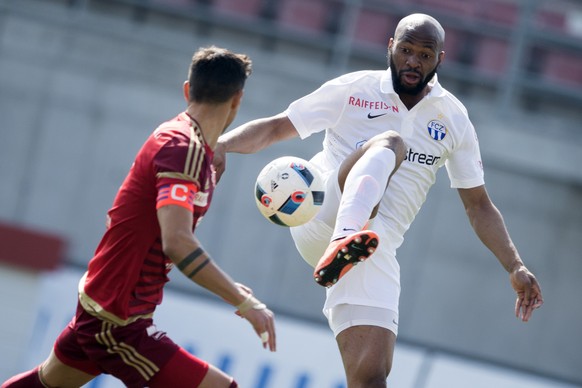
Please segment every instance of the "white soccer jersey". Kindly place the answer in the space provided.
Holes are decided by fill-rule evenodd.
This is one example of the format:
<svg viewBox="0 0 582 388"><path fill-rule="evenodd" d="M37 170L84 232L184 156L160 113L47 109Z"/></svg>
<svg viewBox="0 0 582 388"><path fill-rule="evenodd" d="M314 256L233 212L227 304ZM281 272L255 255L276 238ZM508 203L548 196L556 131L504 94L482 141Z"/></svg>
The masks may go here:
<svg viewBox="0 0 582 388"><path fill-rule="evenodd" d="M431 82L432 91L409 111L401 101L393 88L391 75L389 69L385 71L360 71L344 75L327 82L314 92L291 103L286 112L302 139L325 129L323 150L313 158L326 175L337 167L353 151L375 135L391 129L401 134L408 148L406 159L392 178L379 209L379 213L374 222L382 222L383 228L389 235L382 239L381 245L388 244L393 255L402 242L404 234L418 212L435 180L437 170L445 164L453 188L471 188L484 184L484 179L479 146L474 128L462 103L440 85L436 75Z"/></svg>

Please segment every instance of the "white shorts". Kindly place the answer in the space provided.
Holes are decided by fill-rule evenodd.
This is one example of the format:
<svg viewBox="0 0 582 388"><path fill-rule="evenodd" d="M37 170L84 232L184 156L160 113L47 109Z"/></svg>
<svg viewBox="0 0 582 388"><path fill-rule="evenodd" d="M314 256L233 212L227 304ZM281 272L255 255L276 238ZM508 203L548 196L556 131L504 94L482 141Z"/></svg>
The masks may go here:
<svg viewBox="0 0 582 388"><path fill-rule="evenodd" d="M367 306L344 304L340 304L328 310L328 319L329 325L336 337L342 331L350 327L366 325L383 327L391 331L396 335L398 334L398 313L388 309Z"/></svg>
<svg viewBox="0 0 582 388"><path fill-rule="evenodd" d="M379 245L375 253L367 260L354 267L333 286L326 289L326 299L323 312L335 334L348 327L363 324L355 322L366 322L371 325L388 328L396 334L397 328L393 322L398 322L398 307L400 291L400 267L389 244L382 244L382 238L388 235L380 220L374 219L369 224L368 228L375 231L379 236ZM313 220L301 226L290 228L296 247L304 260L314 267L328 246L333 232L333 226L329 220L329 215L337 213L337 208L341 194L337 180L337 172L331 174L326 183L326 192L322 209ZM350 310L349 314L344 312L343 306L339 311L334 308L339 305L356 305L361 307ZM360 308L368 306L373 309Z"/></svg>

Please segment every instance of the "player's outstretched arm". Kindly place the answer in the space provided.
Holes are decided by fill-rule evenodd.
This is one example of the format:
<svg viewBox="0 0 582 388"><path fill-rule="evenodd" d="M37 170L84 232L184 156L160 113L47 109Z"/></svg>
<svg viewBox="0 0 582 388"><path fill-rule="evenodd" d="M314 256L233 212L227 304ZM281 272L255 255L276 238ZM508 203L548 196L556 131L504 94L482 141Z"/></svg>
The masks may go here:
<svg viewBox="0 0 582 388"><path fill-rule="evenodd" d="M491 201L484 186L480 186L475 188L458 190L471 224L474 230L482 242L489 248L509 274L511 284L517 294L515 309L516 316L526 322L530 319L533 311L543 305L543 298L540 286L536 278L526 267L520 257L518 252L511 239L501 214Z"/></svg>
<svg viewBox="0 0 582 388"><path fill-rule="evenodd" d="M298 136L296 129L286 115L282 113L271 117L257 119L239 126L221 136L214 150L214 156L213 163L217 173L216 177L218 181L226 168L226 152L248 154L257 152L277 142Z"/></svg>
<svg viewBox="0 0 582 388"><path fill-rule="evenodd" d="M236 307L239 315L247 319L260 339L264 347L272 351L276 351L276 341L274 315L266 306L253 296L249 288L234 282L229 275L222 270L217 264L212 261L209 255L203 248L191 231L193 219L191 211L183 207L175 205L169 205L159 208L157 213L161 231L163 249L165 254L170 257L179 270L190 279L220 297L228 303Z"/></svg>

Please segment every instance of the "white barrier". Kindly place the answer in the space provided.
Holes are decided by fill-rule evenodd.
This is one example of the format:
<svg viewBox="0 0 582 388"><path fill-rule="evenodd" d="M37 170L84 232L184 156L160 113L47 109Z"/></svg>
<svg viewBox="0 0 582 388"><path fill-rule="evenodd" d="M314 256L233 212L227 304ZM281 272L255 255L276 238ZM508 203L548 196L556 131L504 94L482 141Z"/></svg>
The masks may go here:
<svg viewBox="0 0 582 388"><path fill-rule="evenodd" d="M344 372L333 335L328 328L278 316L276 322L278 350L274 353L264 350L248 322L236 316L233 308L221 302L216 303L167 289L163 305L156 312L154 320L159 329L167 332L172 339L196 355L233 375L242 388L345 388ZM12 363L14 369L9 374L29 369L42 362L49 352L56 337L73 315L76 304L76 288L82 271L66 269L40 276L40 282L36 275L28 281L19 280L20 286L12 282L7 289L0 284L0 290L5 296L12 291L16 300L20 294L28 299L28 317L31 321L16 319L23 316L6 309L6 314L0 325L0 331L4 333L18 333L3 339L4 345L13 347L19 343L21 356ZM407 388L467 388L575 388L576 386L530 375L509 369L466 360L444 354L402 344L397 344L392 372L388 380L388 387ZM88 384L84 388L118 388L123 386L119 381L103 374ZM12 354L3 352L1 360L5 364ZM14 273L1 272L14 279ZM10 376L0 376L1 381Z"/></svg>
<svg viewBox="0 0 582 388"><path fill-rule="evenodd" d="M278 350L274 354L262 348L261 342L248 322L234 314L234 308L222 303L213 303L195 296L190 297L184 294L166 290L163 304L158 308L154 320L158 329L166 332L176 342L194 354L235 376L241 387L267 388L272 387L305 388L309 387L340 388L345 386L343 368L332 333L324 327L314 326L278 317L276 324ZM40 288L41 296L33 336L28 347L25 368L29 368L43 361L50 349L56 336L69 321L74 311L76 286L82 273L75 271L61 271L43 277ZM109 388L122 386L120 382L108 376L101 376L86 386L93 388Z"/></svg>

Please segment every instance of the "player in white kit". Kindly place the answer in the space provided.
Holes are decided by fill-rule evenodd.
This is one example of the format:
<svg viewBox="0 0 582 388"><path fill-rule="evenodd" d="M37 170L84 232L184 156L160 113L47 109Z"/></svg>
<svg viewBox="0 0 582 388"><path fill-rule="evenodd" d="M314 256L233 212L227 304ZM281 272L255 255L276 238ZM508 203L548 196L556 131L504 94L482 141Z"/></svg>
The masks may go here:
<svg viewBox="0 0 582 388"><path fill-rule="evenodd" d="M314 267L314 280L326 287L327 295L323 311L336 338L345 368L348 387L385 387L392 363L393 350L398 330L398 305L400 290L400 272L395 252L403 241L404 235L423 203L440 167L445 166L453 189L457 188L475 232L509 273L511 283L517 294L516 315L526 322L544 300L536 277L525 267L507 231L501 215L487 194L477 136L464 106L439 84L436 71L444 56L444 31L438 21L428 15L414 14L402 19L388 45L389 69L380 71L361 71L347 74L327 82L310 94L295 101L282 114L249 122L221 136L214 159L220 175L224 170L225 152L254 153L276 142L298 136L303 138L325 130L323 149L310 160L323 172L327 184L324 204L315 219L291 230L297 249L305 260Z"/></svg>

